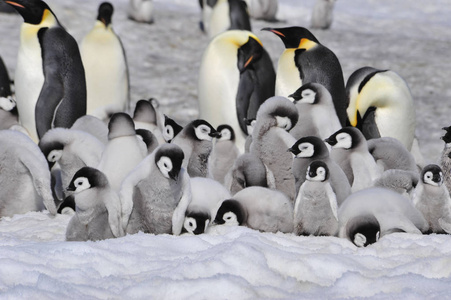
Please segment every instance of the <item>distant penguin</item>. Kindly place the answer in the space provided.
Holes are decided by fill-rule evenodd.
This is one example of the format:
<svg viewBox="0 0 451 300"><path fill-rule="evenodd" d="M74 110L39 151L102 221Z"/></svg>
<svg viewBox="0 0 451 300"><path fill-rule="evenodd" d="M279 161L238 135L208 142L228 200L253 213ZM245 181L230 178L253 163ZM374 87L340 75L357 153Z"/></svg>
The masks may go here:
<svg viewBox="0 0 451 300"><path fill-rule="evenodd" d="M12 0L6 2L15 8L24 19L21 31L21 42L19 47L15 77L15 92L20 122L27 130L35 142L44 135L47 130L54 127L63 127L68 128L81 116L86 114L86 88L85 73L78 46L75 40L61 25L47 4L40 0Z"/></svg>
<svg viewBox="0 0 451 300"><path fill-rule="evenodd" d="M51 191L50 173L44 156L38 147L29 137L22 133L14 130L0 130L0 171L0 217L21 214L31 211L37 211L46 208L51 214L55 215L57 211Z"/></svg>
<svg viewBox="0 0 451 300"><path fill-rule="evenodd" d="M332 97L327 89L319 83L306 83L292 94L289 97L294 99L294 102L299 113L299 119L295 127L289 132L297 139L307 136L317 136L325 139L338 130L342 128L333 104Z"/></svg>
<svg viewBox="0 0 451 300"><path fill-rule="evenodd" d="M296 124L298 120L298 112L294 104L285 97L276 96L270 98L263 103L258 111L255 127L252 134L253 140L250 149L250 153L260 158L266 167L273 173L275 181L275 187L286 194L293 202L295 198L295 179L292 173L292 155L286 150L295 143L295 138L288 133Z"/></svg>
<svg viewBox="0 0 451 300"><path fill-rule="evenodd" d="M245 0L248 8L250 17L254 19L258 19L265 20L271 22L277 22L276 15L278 11L278 0Z"/></svg>
<svg viewBox="0 0 451 300"><path fill-rule="evenodd" d="M331 236L335 236L338 232L338 206L336 196L329 182L329 170L326 163L322 161L314 161L308 166L306 177L306 181L302 184L296 199L294 207L294 233L297 235L311 235L318 236L322 235Z"/></svg>
<svg viewBox="0 0 451 300"><path fill-rule="evenodd" d="M147 155L147 148L145 144L136 134L132 118L127 113L116 113L111 118L108 125L109 131L109 141L103 152L99 163L96 168L104 173L107 177L111 187L114 191L119 191L122 181Z"/></svg>
<svg viewBox="0 0 451 300"><path fill-rule="evenodd" d="M451 199L447 188L443 183L444 175L442 170L437 164L429 164L422 170L419 182L415 189L413 199L414 206L422 213L429 225L429 233L446 233L451 234Z"/></svg>
<svg viewBox="0 0 451 300"><path fill-rule="evenodd" d="M128 14L129 19L133 20L137 22L146 23L153 23L154 21L154 9L153 0L129 0L129 3L127 11L127 16Z"/></svg>
<svg viewBox="0 0 451 300"><path fill-rule="evenodd" d="M107 178L103 173L96 169L88 167L85 167L76 172L67 189L74 193L75 205L75 213L70 220L66 230L66 241L83 241L90 240L94 241L124 236L124 231L122 227L121 215L122 215L120 199L118 195L110 188Z"/></svg>
<svg viewBox="0 0 451 300"><path fill-rule="evenodd" d="M187 124L179 134L175 136L171 143L179 146L184 151L184 160L182 165L191 177L208 177L209 175L208 161L212 150L213 144L212 139L219 136L217 131L206 121L201 119L197 119Z"/></svg>
<svg viewBox="0 0 451 300"><path fill-rule="evenodd" d="M215 224L236 225L240 225L264 232L275 232L293 233L293 205L291 200L282 192L262 187L248 187L235 194L232 199L228 199L223 202L218 210L215 220Z"/></svg>
<svg viewBox="0 0 451 300"><path fill-rule="evenodd" d="M242 30L251 31L251 25L250 18L248 12L246 3L242 0L215 0L211 1L207 0L207 4L210 3L215 3L212 7L211 13L208 20L207 19L208 25L204 27L210 39L223 32L229 30Z"/></svg>
<svg viewBox="0 0 451 300"><path fill-rule="evenodd" d="M212 151L210 155L209 162L209 172L213 179L223 184L224 184L226 175L232 167L240 153L235 143L235 136L233 128L228 125L224 124L217 127L217 132L221 135L213 143Z"/></svg>
<svg viewBox="0 0 451 300"><path fill-rule="evenodd" d="M135 124L135 129L146 129L152 132L155 136L160 144L166 142L163 136L165 117L163 113L158 109L159 103L156 99L152 98L147 100L141 99L136 103L133 115L133 120ZM172 135L171 139L174 137Z"/></svg>
<svg viewBox="0 0 451 300"><path fill-rule="evenodd" d="M0 95L0 130L7 129L20 129L23 133L28 134L25 128L22 127L19 123L17 106L15 101L11 96L1 97Z"/></svg>
<svg viewBox="0 0 451 300"><path fill-rule="evenodd" d="M331 26L333 19L333 11L334 5L336 0L316 0L315 4L312 11L311 19L311 23L310 27L317 29L327 29Z"/></svg>
<svg viewBox="0 0 451 300"><path fill-rule="evenodd" d="M162 132L163 137L166 142L169 143L173 140L176 135L182 131L183 127L184 126L179 125L176 121L169 117L165 115L164 116L164 124Z"/></svg>
<svg viewBox="0 0 451 300"><path fill-rule="evenodd" d="M104 2L99 5L97 19L92 29L83 39L80 44L80 50L86 74L87 98L87 113L97 117L102 120L108 120L108 117L114 113L126 111L129 107L129 80L128 67L124 48L120 39L114 31L112 25L112 18L114 9L112 4L108 2Z"/></svg>
<svg viewBox="0 0 451 300"><path fill-rule="evenodd" d="M348 105L345 88L342 69L339 61L335 54L329 49L320 43L314 35L308 30L302 27L288 27L284 28L263 28L262 30L271 31L282 39L286 49L281 55L279 59L276 80L275 94L281 96L287 97L295 91L305 83L314 82L321 84L329 91L332 96L335 109L340 122L341 126L345 126L347 120L346 109Z"/></svg>
<svg viewBox="0 0 451 300"><path fill-rule="evenodd" d="M451 193L451 126L447 127L441 128L446 131L445 135L441 137L445 144L438 162L439 166L442 168L444 177L444 183L450 193Z"/></svg>
<svg viewBox="0 0 451 300"><path fill-rule="evenodd" d="M295 187L296 195L298 194L301 186L305 181L308 167L313 161L323 161L328 165L329 181L336 196L338 204L339 206L351 193L351 187L346 175L339 165L330 156L329 150L324 142L319 137L313 136L307 136L309 137L304 137L295 142L288 150L293 154L294 158L292 162L292 172L295 179Z"/></svg>
<svg viewBox="0 0 451 300"><path fill-rule="evenodd" d="M349 119L351 125L360 129L367 139L382 137L392 137L398 139L406 147L408 151L411 151L414 140L416 121L415 109L414 104L410 90L405 80L396 73L389 70L381 70L370 67L363 67L352 73L347 82L346 89L349 101L347 112Z"/></svg>
<svg viewBox="0 0 451 300"><path fill-rule="evenodd" d="M404 232L416 234L420 234L428 231L428 224L422 215L413 205L411 200L391 190L382 188L369 188L361 190L350 195L340 206L338 210L339 228L339 237L348 239L358 247L362 247L377 242L377 240L387 234L395 232Z"/></svg>
<svg viewBox="0 0 451 300"><path fill-rule="evenodd" d="M120 191L120 195L123 207L123 226L128 234L133 234L142 231L146 233L161 234L171 234L178 235L181 233L184 223L186 210L191 201L191 192L190 179L182 165L184 155L181 148L172 144L163 144L156 149L152 154L148 156L125 178Z"/></svg>
<svg viewBox="0 0 451 300"><path fill-rule="evenodd" d="M9 76L7 68L4 63L2 58L0 55L0 97L5 97L5 98L12 95L11 88L11 80Z"/></svg>
<svg viewBox="0 0 451 300"><path fill-rule="evenodd" d="M372 186L374 181L380 176L383 170L377 165L375 160L371 154L369 153L367 141L359 129L352 127L345 127L336 132L328 138L325 141L332 146L332 157L342 168L345 172L351 185L351 187L353 192ZM340 154L338 156L334 156L334 152L337 149Z"/></svg>
<svg viewBox="0 0 451 300"><path fill-rule="evenodd" d="M190 179L192 199L186 211L183 231L193 234L200 234L206 232L211 223L215 220L216 214L222 202L231 197L230 193L224 186L214 179L198 177L195 177Z"/></svg>
<svg viewBox="0 0 451 300"><path fill-rule="evenodd" d="M270 56L266 51L258 37L250 32L241 30L231 30L219 35L211 41L203 55L200 69L198 86L199 102L199 117L206 120L216 127L222 124L228 124L234 129L236 137L236 143L241 152L244 152L245 139L248 132L244 119L252 119L256 117L258 109L263 102L274 95L275 79L275 73Z"/></svg>
<svg viewBox="0 0 451 300"><path fill-rule="evenodd" d="M401 142L397 139L389 137L384 137L378 138L371 139L367 141L368 146L368 150L375 160L377 164L384 170L395 169L399 169L413 172L418 173L418 168L416 164L415 159L413 156Z"/></svg>

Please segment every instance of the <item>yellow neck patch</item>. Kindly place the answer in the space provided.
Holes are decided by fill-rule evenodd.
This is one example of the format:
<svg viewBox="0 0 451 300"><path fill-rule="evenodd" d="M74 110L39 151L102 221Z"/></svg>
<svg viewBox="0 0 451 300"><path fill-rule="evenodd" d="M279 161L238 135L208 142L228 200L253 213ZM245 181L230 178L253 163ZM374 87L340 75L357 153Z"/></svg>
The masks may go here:
<svg viewBox="0 0 451 300"><path fill-rule="evenodd" d="M317 46L318 44L306 38L302 38L300 42L298 48L299 49L304 49L309 50Z"/></svg>
<svg viewBox="0 0 451 300"><path fill-rule="evenodd" d="M41 27L51 27L57 24L57 21L55 17L51 12L50 10L46 9L45 9L43 13L41 23L38 25Z"/></svg>

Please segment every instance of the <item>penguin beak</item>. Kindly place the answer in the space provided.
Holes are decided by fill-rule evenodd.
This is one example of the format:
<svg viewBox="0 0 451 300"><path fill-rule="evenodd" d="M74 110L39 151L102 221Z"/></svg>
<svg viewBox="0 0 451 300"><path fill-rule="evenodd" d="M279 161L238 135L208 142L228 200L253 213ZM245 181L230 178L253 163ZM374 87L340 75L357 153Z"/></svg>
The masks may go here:
<svg viewBox="0 0 451 300"><path fill-rule="evenodd" d="M275 30L276 29L265 27L267 28L262 28L261 31L268 31L272 32L277 35L281 37L285 37L285 36L282 32Z"/></svg>
<svg viewBox="0 0 451 300"><path fill-rule="evenodd" d="M175 181L177 181L178 177L178 172L175 171L177 170L173 170L168 173L168 174L171 179Z"/></svg>
<svg viewBox="0 0 451 300"><path fill-rule="evenodd" d="M434 182L439 183L441 182L441 178L440 174L434 174L432 180Z"/></svg>
<svg viewBox="0 0 451 300"><path fill-rule="evenodd" d="M4 2L13 6L25 9L25 6L22 5L16 2L12 1L6 1Z"/></svg>
<svg viewBox="0 0 451 300"><path fill-rule="evenodd" d="M337 142L336 140L331 138L331 137L328 138L323 141L329 144L329 145L334 146Z"/></svg>
<svg viewBox="0 0 451 300"><path fill-rule="evenodd" d="M291 153L295 154L296 150L295 148L291 147L287 149L287 152L291 152Z"/></svg>
<svg viewBox="0 0 451 300"><path fill-rule="evenodd" d="M244 69L247 68L248 65L252 62L253 58L253 56L251 56L246 62L244 65Z"/></svg>
<svg viewBox="0 0 451 300"><path fill-rule="evenodd" d="M221 133L216 131L211 131L213 132L210 132L209 136L215 138L219 138L221 137Z"/></svg>

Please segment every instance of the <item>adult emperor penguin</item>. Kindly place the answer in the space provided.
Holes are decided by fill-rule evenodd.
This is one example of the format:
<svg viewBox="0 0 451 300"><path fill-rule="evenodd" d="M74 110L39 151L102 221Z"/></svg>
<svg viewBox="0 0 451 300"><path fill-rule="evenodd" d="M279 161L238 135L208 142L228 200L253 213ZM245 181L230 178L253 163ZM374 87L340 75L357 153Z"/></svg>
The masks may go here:
<svg viewBox="0 0 451 300"><path fill-rule="evenodd" d="M154 21L154 9L153 0L129 0L129 6L128 4L127 14L129 18L129 19L142 23L153 23Z"/></svg>
<svg viewBox="0 0 451 300"><path fill-rule="evenodd" d="M295 142L288 150L293 154L294 158L292 162L292 172L295 179L295 189L296 195L298 194L301 186L305 181L308 167L313 161L322 161L327 164L330 173L329 180L333 190L336 195L337 201L339 206L351 193L351 187L346 175L339 165L331 157L328 149L326 145L319 137L313 136L307 136L309 137L304 137Z"/></svg>
<svg viewBox="0 0 451 300"><path fill-rule="evenodd" d="M242 0L207 0L207 6L213 7L207 20L204 20L204 29L207 33L210 39L223 32L229 30L244 30L251 31L251 25L246 3Z"/></svg>
<svg viewBox="0 0 451 300"><path fill-rule="evenodd" d="M333 10L336 0L316 0L315 4L312 11L311 22L311 28L323 29L327 29L331 26L333 19Z"/></svg>
<svg viewBox="0 0 451 300"><path fill-rule="evenodd" d="M444 175L442 170L437 164L428 164L422 171L420 180L414 191L413 202L415 207L422 213L429 225L429 232L434 233L446 233L451 234L451 200L449 192L445 185L443 185Z"/></svg>
<svg viewBox="0 0 451 300"><path fill-rule="evenodd" d="M275 79L275 74L271 59L258 37L249 31L239 30L230 30L219 35L210 42L203 55L200 68L198 89L199 101L199 117L206 120L216 127L222 124L228 124L234 129L236 137L236 143L241 152L244 152L244 146L247 133L247 127L244 120L255 118L259 107L264 101L274 95Z"/></svg>
<svg viewBox="0 0 451 300"><path fill-rule="evenodd" d="M347 82L346 87L346 91L349 101L347 112L349 119L351 125L360 129L367 139L390 136L398 139L411 152L414 141L416 119L414 103L408 86L404 79L394 72L389 70L382 70L369 67L363 67L352 73Z"/></svg>
<svg viewBox="0 0 451 300"><path fill-rule="evenodd" d="M293 233L293 205L291 200L283 193L279 191L255 186L244 189L237 193L230 199L223 201L217 213L215 220L215 224L238 225L246 226L253 229L265 232L275 232Z"/></svg>
<svg viewBox="0 0 451 300"><path fill-rule="evenodd" d="M75 194L75 212L68 224L66 231L66 241L83 241L90 240L94 241L124 236L124 231L122 227L122 214L120 198L110 187L107 179L105 175L97 169L89 167L84 167L75 173L67 189Z"/></svg>
<svg viewBox="0 0 451 300"><path fill-rule="evenodd" d="M15 76L15 93L19 115L20 123L26 128L33 140L37 142L39 138L43 136L46 131L54 127L63 127L68 128L81 116L86 114L86 87L85 74L78 46L74 38L62 27L57 18L47 4L40 0L8 0L4 2L13 6L22 16L24 20L21 30L21 40L19 48Z"/></svg>
<svg viewBox="0 0 451 300"><path fill-rule="evenodd" d="M294 207L294 233L298 235L308 235L321 236L319 235L333 236L338 233L338 206L336 196L329 182L329 170L326 163L322 161L314 161L308 166L306 177L306 181L302 184L296 199Z"/></svg>
<svg viewBox="0 0 451 300"><path fill-rule="evenodd" d="M450 193L451 193L451 126L447 127L443 127L442 129L446 131L445 135L441 137L445 144L438 162L439 166L442 168L444 177L444 183Z"/></svg>
<svg viewBox="0 0 451 300"><path fill-rule="evenodd" d="M83 39L80 44L80 50L86 74L87 98L87 113L95 116L103 120L107 120L110 115L114 113L126 111L129 107L129 78L127 62L124 48L120 39L113 30L112 25L113 5L108 2L104 2L99 5L97 19L92 29Z"/></svg>
<svg viewBox="0 0 451 300"><path fill-rule="evenodd" d="M191 201L191 192L190 179L182 165L184 154L181 148L173 144L163 144L156 149L152 154L147 156L125 179L120 190L120 195L123 207L123 225L127 233L133 234L141 230L147 233L180 235L184 224L185 213Z"/></svg>
<svg viewBox="0 0 451 300"><path fill-rule="evenodd" d="M29 137L22 133L14 130L0 130L0 170L0 217L40 210L45 207L53 216L57 212L51 190L50 175L46 161L42 153L38 147Z"/></svg>
<svg viewBox="0 0 451 300"><path fill-rule="evenodd" d="M254 19L258 19L265 20L271 22L277 22L276 16L278 9L278 0L245 0L248 7L250 17Z"/></svg>
<svg viewBox="0 0 451 300"><path fill-rule="evenodd" d="M404 232L416 234L422 234L428 230L428 225L425 219L422 215L413 205L411 200L393 191L383 188L374 187L361 190L350 195L340 206L338 210L339 228L338 236L342 238L346 238L359 247L366 246L375 242L381 237L387 234L395 232Z"/></svg>
<svg viewBox="0 0 451 300"><path fill-rule="evenodd" d="M287 27L285 28L263 28L262 30L270 31L280 37L286 48L279 58L276 80L275 94L279 96L289 96L305 83L314 82L322 84L328 90L332 96L335 109L340 122L341 126L345 126L347 120L346 109L348 105L345 88L342 69L338 59L332 51L320 43L317 39L308 29L301 27Z"/></svg>

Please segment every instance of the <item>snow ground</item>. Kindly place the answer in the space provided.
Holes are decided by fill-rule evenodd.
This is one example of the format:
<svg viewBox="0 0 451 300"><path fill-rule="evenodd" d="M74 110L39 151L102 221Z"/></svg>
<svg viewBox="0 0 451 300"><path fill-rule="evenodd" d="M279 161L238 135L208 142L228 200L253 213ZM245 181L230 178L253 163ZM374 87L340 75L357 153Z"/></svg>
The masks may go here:
<svg viewBox="0 0 451 300"><path fill-rule="evenodd" d="M243 299L270 298L308 299L362 297L423 299L450 297L451 241L448 235L431 235L391 234L370 247L359 249L346 240L330 237L297 237L292 235L261 233L245 228L216 227L208 234L197 236L179 236L138 234L117 239L98 242L64 242L64 235L69 216L62 215L52 218L45 213L33 213L0 219L0 299L30 298L49 299L72 298L95 299L144 298L164 299L197 298ZM451 64L449 57L451 42L451 1L367 0L341 0L336 3L333 27L327 31L313 31L320 41L336 53L342 65L346 80L355 69L367 65L379 68L389 68L399 73L408 82L416 103L417 117L417 133L421 150L427 161L436 162L443 147L441 127L450 126ZM156 18L154 25L140 24L127 20L125 13L127 0L113 0L116 10L112 24L125 45L130 67L132 100L153 97L159 99L164 112L183 123L197 116L197 74L202 54L209 40L197 29L200 13L196 0L155 0ZM286 22L271 24L261 21L253 21L254 32L259 36L276 64L283 47L278 37L258 29L269 26L280 27L291 25L308 26L311 7L315 1L281 0L278 18ZM90 0L71 1L47 0L67 30L79 41L90 30L97 13L98 2ZM18 16L1 14L0 19L0 52L13 78L21 20Z"/></svg>

